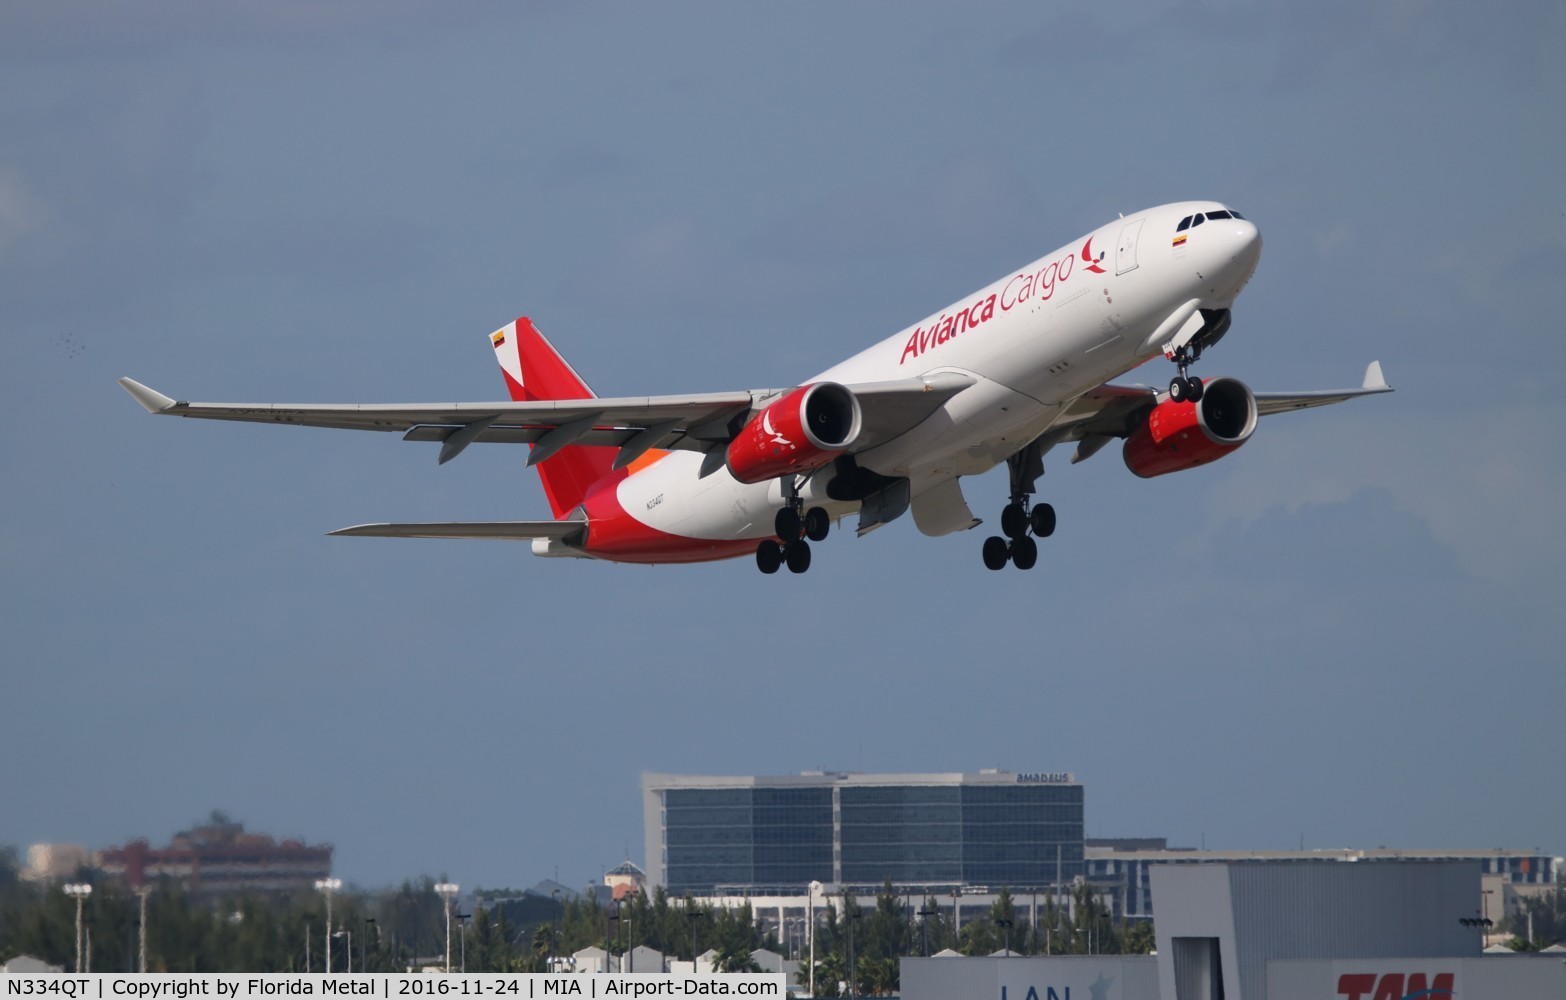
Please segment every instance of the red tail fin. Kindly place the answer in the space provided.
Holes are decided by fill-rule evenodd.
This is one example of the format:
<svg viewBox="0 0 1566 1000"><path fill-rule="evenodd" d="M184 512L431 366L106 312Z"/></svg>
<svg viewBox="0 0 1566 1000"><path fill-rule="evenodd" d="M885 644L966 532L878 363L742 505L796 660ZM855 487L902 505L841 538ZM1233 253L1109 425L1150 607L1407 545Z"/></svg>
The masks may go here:
<svg viewBox="0 0 1566 1000"><path fill-rule="evenodd" d="M491 340L504 374L513 401L593 399L596 395L527 318L523 317L490 335ZM560 519L580 504L589 489L602 480L623 478L624 472L610 468L617 451L614 447L571 445L536 466L555 519Z"/></svg>

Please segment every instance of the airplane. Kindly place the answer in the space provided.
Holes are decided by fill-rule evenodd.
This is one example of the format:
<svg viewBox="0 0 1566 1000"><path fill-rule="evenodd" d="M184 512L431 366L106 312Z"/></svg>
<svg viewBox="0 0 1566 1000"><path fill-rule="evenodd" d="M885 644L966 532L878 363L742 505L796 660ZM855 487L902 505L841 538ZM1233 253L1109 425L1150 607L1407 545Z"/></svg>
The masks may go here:
<svg viewBox="0 0 1566 1000"><path fill-rule="evenodd" d="M693 395L600 398L526 316L489 335L511 402L379 405L233 404L178 401L126 377L118 381L148 412L186 417L398 432L407 440L440 443L439 464L453 460L473 443L527 443L553 516L550 520L362 524L329 533L350 536L529 540L534 554L648 564L687 563L753 556L762 573L808 571L812 550L844 516L855 515L862 536L910 512L920 533L937 537L980 526L963 495L959 480L1007 463L1010 489L995 533L980 546L985 567L1031 569L1057 522L1053 505L1032 502L1047 451L1074 442L1073 465L1119 438L1128 470L1143 478L1199 467L1232 453L1250 439L1259 417L1391 391L1377 362L1370 362L1359 388L1259 394L1234 377L1196 378L1187 371L1230 330L1232 306L1255 272L1263 244L1257 225L1220 201L1186 201L1121 216L796 386ZM1177 368L1166 388L1109 382L1161 354Z"/></svg>

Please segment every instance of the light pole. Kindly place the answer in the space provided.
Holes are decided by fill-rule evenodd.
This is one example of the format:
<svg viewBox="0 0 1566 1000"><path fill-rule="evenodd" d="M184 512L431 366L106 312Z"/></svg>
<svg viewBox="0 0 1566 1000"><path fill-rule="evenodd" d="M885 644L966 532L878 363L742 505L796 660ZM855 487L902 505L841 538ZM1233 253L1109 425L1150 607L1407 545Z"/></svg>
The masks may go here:
<svg viewBox="0 0 1566 1000"><path fill-rule="evenodd" d="M361 939L361 972L367 971L366 955L370 926L374 924L377 934L377 938L379 941L379 928L375 917L365 917L363 921L364 925L364 932Z"/></svg>
<svg viewBox="0 0 1566 1000"><path fill-rule="evenodd" d="M148 906L147 901L152 887L144 884L136 888L136 893L139 898L139 972L143 974L147 973L147 914Z"/></svg>
<svg viewBox="0 0 1566 1000"><path fill-rule="evenodd" d="M460 952L461 957L460 964L460 970L464 975L466 970L465 963L465 928L472 915L471 913L458 913L456 916L459 922Z"/></svg>
<svg viewBox="0 0 1566 1000"><path fill-rule="evenodd" d="M560 916L559 903L560 889L555 889L551 891L552 905L552 920L550 930L549 953L549 962L548 971L554 971L554 963L557 933Z"/></svg>
<svg viewBox="0 0 1566 1000"><path fill-rule="evenodd" d="M459 892L459 885L449 882L441 882L433 886L434 891L443 897L444 903L446 932L445 949L445 972L449 974L452 970L451 965L451 904L452 898Z"/></svg>
<svg viewBox="0 0 1566 1000"><path fill-rule="evenodd" d="M859 996L856 975L855 927L863 914L857 911L848 916L848 962L849 998L855 998Z"/></svg>
<svg viewBox="0 0 1566 1000"><path fill-rule="evenodd" d="M1005 940L1005 950L1004 957L1011 957L1010 946L1009 947L1011 929L1014 924L1014 920L1010 918L998 918L994 922L1004 928Z"/></svg>
<svg viewBox="0 0 1566 1000"><path fill-rule="evenodd" d="M83 918L83 908L86 898L91 895L93 888L91 884L83 883L72 883L63 886L64 892L76 900L76 916L75 920L76 938L76 970L78 974L84 973Z"/></svg>
<svg viewBox="0 0 1566 1000"><path fill-rule="evenodd" d="M335 938L340 937L345 938L345 956L346 972L352 974L352 939L351 930L347 929L343 929L335 932L331 936Z"/></svg>
<svg viewBox="0 0 1566 1000"><path fill-rule="evenodd" d="M921 932L923 957L929 958L928 927L929 918L938 915L938 910L926 899L925 905L917 912L921 919Z"/></svg>
<svg viewBox="0 0 1566 1000"><path fill-rule="evenodd" d="M814 987L815 961L814 933L815 929L814 908L814 895L822 889L821 881L812 880L807 887L808 933L809 949L808 990L813 999L816 995Z"/></svg>
<svg viewBox="0 0 1566 1000"><path fill-rule="evenodd" d="M343 886L341 880L336 878L319 879L314 882L314 887L325 895L326 907L325 946L325 973L330 974L332 967L331 953L332 921L331 915L333 894Z"/></svg>
<svg viewBox="0 0 1566 1000"><path fill-rule="evenodd" d="M611 914L606 911L605 918L605 950L606 954L604 971L607 973L611 971L611 962L612 954L610 931L610 924L613 923L614 929L614 941L618 941L619 936L621 916L619 912L619 901L615 899L615 912Z"/></svg>
<svg viewBox="0 0 1566 1000"><path fill-rule="evenodd" d="M688 899L686 914L689 922L692 957L692 975L697 974L697 922L700 916L699 912L689 907L694 901Z"/></svg>

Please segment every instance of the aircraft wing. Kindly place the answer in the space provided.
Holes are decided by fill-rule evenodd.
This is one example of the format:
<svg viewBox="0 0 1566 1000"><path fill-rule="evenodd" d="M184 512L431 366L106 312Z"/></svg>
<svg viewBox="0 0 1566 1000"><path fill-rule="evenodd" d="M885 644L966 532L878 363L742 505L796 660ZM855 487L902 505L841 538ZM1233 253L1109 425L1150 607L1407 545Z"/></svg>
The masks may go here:
<svg viewBox="0 0 1566 1000"><path fill-rule="evenodd" d="M1166 398L1168 392L1148 386L1122 386L1106 383L1076 399L1042 438L1048 446L1067 441L1079 441L1072 463L1088 458L1110 440L1128 436L1134 428L1141 412ZM1354 398L1394 391L1385 381L1379 360L1368 364L1361 387L1330 390L1254 393L1258 415L1262 416L1342 402Z"/></svg>
<svg viewBox="0 0 1566 1000"><path fill-rule="evenodd" d="M1254 393L1259 416L1337 403L1361 396L1384 393L1394 391L1385 381L1380 362L1374 360L1367 367L1362 386L1356 389L1262 393Z"/></svg>
<svg viewBox="0 0 1566 1000"><path fill-rule="evenodd" d="M752 415L791 389L769 389L705 394L514 402L407 404L271 404L191 402L173 399L130 378L121 378L118 383L149 412L186 417L403 433L404 440L441 442L440 463L448 461L474 442L532 443L529 464L535 464L572 444L620 447L615 466L622 467L652 448L709 451L732 440ZM906 432L975 380L965 375L944 373L903 380L847 385L861 403L862 431L854 450L867 449Z"/></svg>

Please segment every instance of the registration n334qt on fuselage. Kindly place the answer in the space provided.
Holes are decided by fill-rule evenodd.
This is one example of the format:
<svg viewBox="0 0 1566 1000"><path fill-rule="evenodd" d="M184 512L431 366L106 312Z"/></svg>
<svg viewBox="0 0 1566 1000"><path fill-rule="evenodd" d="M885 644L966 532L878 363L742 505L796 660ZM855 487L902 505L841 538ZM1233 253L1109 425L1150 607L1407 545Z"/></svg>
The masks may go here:
<svg viewBox="0 0 1566 1000"><path fill-rule="evenodd" d="M439 442L441 464L479 442L527 444L553 515L549 520L362 524L332 535L528 540L536 554L639 563L694 562L748 556L765 572L808 570L812 546L851 514L861 535L908 514L923 534L937 536L978 527L959 480L1007 463L1010 488L999 527L981 546L985 566L1031 568L1057 520L1052 505L1032 501L1048 450L1071 443L1076 463L1118 439L1129 471L1146 478L1208 464L1249 441L1260 416L1391 391L1374 361L1357 388L1258 394L1234 377L1196 378L1187 369L1229 331L1233 304L1255 272L1263 244L1256 224L1222 203L1191 200L1122 216L976 291L802 383L785 387L689 395L599 398L530 320L520 318L489 335L511 399L506 402L450 404L246 404L181 402L126 377L119 382L150 412L190 417L401 432L406 440ZM1109 381L1161 354L1177 367L1166 387L1116 385Z"/></svg>

